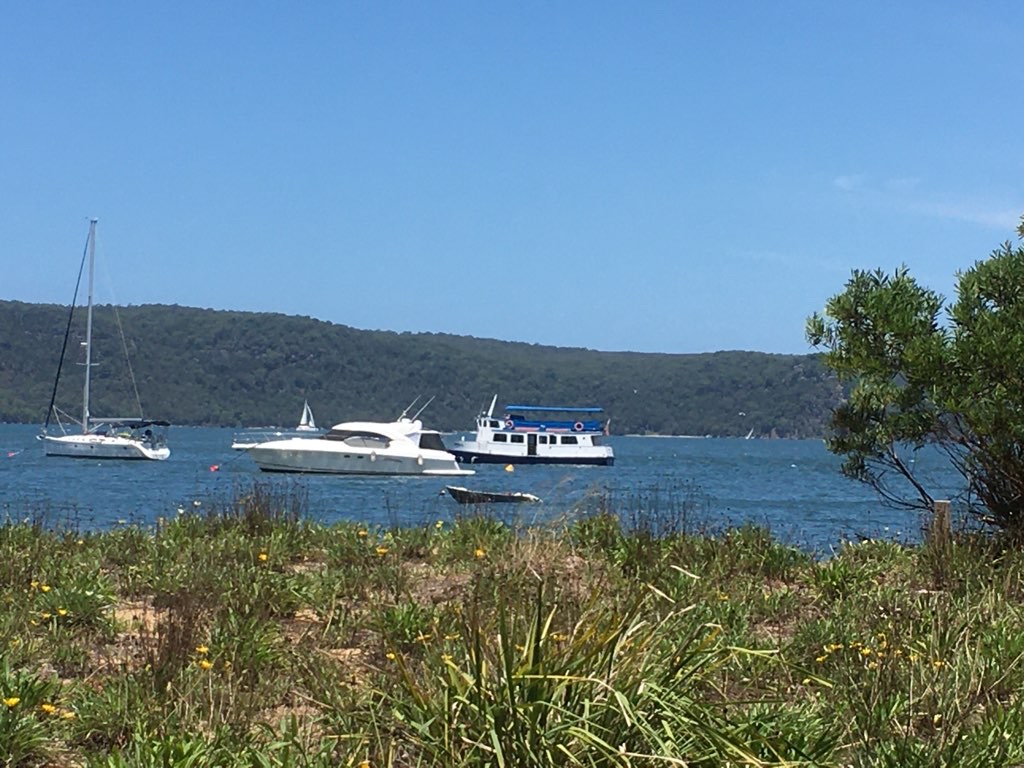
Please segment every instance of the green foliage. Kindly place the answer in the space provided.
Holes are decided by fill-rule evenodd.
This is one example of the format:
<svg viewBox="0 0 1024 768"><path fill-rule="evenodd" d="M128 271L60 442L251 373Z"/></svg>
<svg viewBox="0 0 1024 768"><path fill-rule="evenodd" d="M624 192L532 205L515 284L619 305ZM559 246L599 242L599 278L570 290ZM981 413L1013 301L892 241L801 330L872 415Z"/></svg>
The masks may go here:
<svg viewBox="0 0 1024 768"><path fill-rule="evenodd" d="M309 400L321 425L357 418L392 419L416 396L436 396L424 416L430 425L445 430L470 429L475 416L495 392L507 401L602 405L611 417L613 433L745 435L751 428L759 436L798 437L821 436L829 411L840 395L835 381L814 357L734 351L686 355L647 354L552 347L439 334L365 331L308 318L152 305L118 308L145 414L178 424L225 426L295 425L303 399ZM45 416L66 322L66 307L0 301L0 421L41 423ZM133 415L135 400L125 368L117 326L109 307L97 307L94 323L94 348L101 363L93 371L93 412L102 415ZM81 388L79 367L66 364L56 402L75 413ZM72 350L84 335L84 320L76 314Z"/></svg>
<svg viewBox="0 0 1024 768"><path fill-rule="evenodd" d="M844 472L875 487L887 501L925 509L932 507L936 491L915 469L914 455L926 448L942 451L963 479L962 499L981 520L1014 532L1024 532L1024 410L1024 367L1024 249L1007 244L959 275L956 300L948 309L948 327L939 324L944 299L916 282L903 267L892 273L855 271L844 291L828 300L824 315L814 314L807 322L807 337L812 344L827 349L822 362L852 387L848 399L834 410L828 449L845 457Z"/></svg>
<svg viewBox="0 0 1024 768"><path fill-rule="evenodd" d="M0 662L0 758L5 766L40 765L52 750L52 742L45 722L60 711L54 703L60 686L56 680L47 680L25 670L13 670L5 657Z"/></svg>
<svg viewBox="0 0 1024 768"><path fill-rule="evenodd" d="M0 527L0 764L30 766L362 766L589 765L593 766L1016 765L1024 762L1020 733L1024 723L1024 554L994 536L953 535L947 552L955 577L935 584L927 548L877 541L849 544L824 563L774 540L769 531L751 525L705 537L672 525L636 526L635 511L652 507L644 491L619 509L610 498L593 514L526 529L477 515L405 529L307 523L292 495L253 488L228 505L205 504L149 529L121 527L80 537L23 522ZM77 593L79 619L41 615L64 608Z"/></svg>

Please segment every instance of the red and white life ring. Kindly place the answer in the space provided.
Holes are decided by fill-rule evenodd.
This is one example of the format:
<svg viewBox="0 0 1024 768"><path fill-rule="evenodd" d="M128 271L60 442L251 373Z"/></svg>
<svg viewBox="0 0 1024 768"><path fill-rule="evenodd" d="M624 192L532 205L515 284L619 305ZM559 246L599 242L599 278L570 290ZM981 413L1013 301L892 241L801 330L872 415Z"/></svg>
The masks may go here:
<svg viewBox="0 0 1024 768"><path fill-rule="evenodd" d="M505 427L509 429L511 429L514 427L514 423L512 419L507 419L505 422Z"/></svg>
<svg viewBox="0 0 1024 768"><path fill-rule="evenodd" d="M583 431L584 427L583 423L579 421L577 421L574 425L573 429L578 432Z"/></svg>

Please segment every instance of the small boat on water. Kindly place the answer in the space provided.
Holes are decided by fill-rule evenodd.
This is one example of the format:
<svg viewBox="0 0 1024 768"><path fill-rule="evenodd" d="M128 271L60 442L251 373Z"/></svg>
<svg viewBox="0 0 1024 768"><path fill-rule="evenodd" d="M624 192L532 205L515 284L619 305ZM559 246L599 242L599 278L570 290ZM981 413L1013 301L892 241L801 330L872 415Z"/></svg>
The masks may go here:
<svg viewBox="0 0 1024 768"><path fill-rule="evenodd" d="M73 458L147 460L166 460L170 454L164 430L170 424L166 421L143 418L137 390L135 396L139 417L102 418L93 416L90 409L92 368L97 364L93 360L93 291L95 264L96 219L91 219L82 266L88 261L88 276L85 341L81 344L85 354L82 414L80 421L70 416L55 405L57 393L69 340L75 308L73 299L46 419L38 438L44 442L45 455ZM69 430L63 419L78 424L78 430ZM51 421L59 428L60 434L50 433ZM128 372L134 388L134 375L128 362ZM79 269L79 281L83 271ZM76 284L75 297L79 293Z"/></svg>
<svg viewBox="0 0 1024 768"><path fill-rule="evenodd" d="M535 495L523 492L499 492L477 491L458 486L446 486L447 493L460 504L511 503L540 503L541 499Z"/></svg>
<svg viewBox="0 0 1024 768"><path fill-rule="evenodd" d="M497 394L486 411L481 412L476 419L476 434L472 439L466 438L456 441L450 450L462 463L563 464L611 466L615 461L612 447L602 443L608 431L608 422L595 417L604 412L600 407L579 407L524 405L507 405L501 419L494 416Z"/></svg>
<svg viewBox="0 0 1024 768"><path fill-rule="evenodd" d="M281 440L293 437L308 437L313 434L319 434L324 431L317 427L308 400L305 400L299 422L295 428L290 430L267 428L258 428L248 429L236 434L233 438L231 447L235 450L247 450L258 444L274 440Z"/></svg>

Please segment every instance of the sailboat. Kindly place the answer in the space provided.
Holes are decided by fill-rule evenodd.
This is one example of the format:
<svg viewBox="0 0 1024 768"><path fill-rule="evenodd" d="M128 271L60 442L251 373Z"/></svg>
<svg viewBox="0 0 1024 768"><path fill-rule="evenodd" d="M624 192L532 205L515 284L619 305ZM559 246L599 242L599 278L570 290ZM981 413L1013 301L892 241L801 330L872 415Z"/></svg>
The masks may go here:
<svg viewBox="0 0 1024 768"><path fill-rule="evenodd" d="M304 403L302 414L299 422L296 428L296 431L303 432L311 432L318 431L312 412L307 399Z"/></svg>
<svg viewBox="0 0 1024 768"><path fill-rule="evenodd" d="M231 447L236 450L246 450L258 444L274 440L279 440L294 437L303 437L307 438L319 435L324 431L316 425L311 408L307 399L304 403L302 412L298 425L292 429L284 429L269 427L246 429L234 435Z"/></svg>
<svg viewBox="0 0 1024 768"><path fill-rule="evenodd" d="M138 459L165 460L171 455L162 429L170 425L165 421L137 418L100 418L92 416L90 409L90 387L92 366L93 294L95 255L95 240L97 219L91 219L82 266L88 261L88 292L86 322L84 377L82 416L80 422L61 411L55 404L61 372L68 344L78 291L78 283L71 307L50 403L42 431L38 438L44 442L46 455L76 458L107 459ZM79 430L68 430L61 416L78 423ZM51 420L59 428L60 434L50 434Z"/></svg>

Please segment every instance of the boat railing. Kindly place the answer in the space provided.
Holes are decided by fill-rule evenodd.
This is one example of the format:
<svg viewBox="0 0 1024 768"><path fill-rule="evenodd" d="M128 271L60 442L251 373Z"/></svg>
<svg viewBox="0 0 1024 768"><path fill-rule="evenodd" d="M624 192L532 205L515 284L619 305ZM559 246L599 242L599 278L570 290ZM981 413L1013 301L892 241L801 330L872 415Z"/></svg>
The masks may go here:
<svg viewBox="0 0 1024 768"><path fill-rule="evenodd" d="M601 432L604 425L602 421L589 419L557 420L548 419L544 420L527 419L513 415L508 415L503 422L504 429L513 431L518 430L548 432Z"/></svg>

